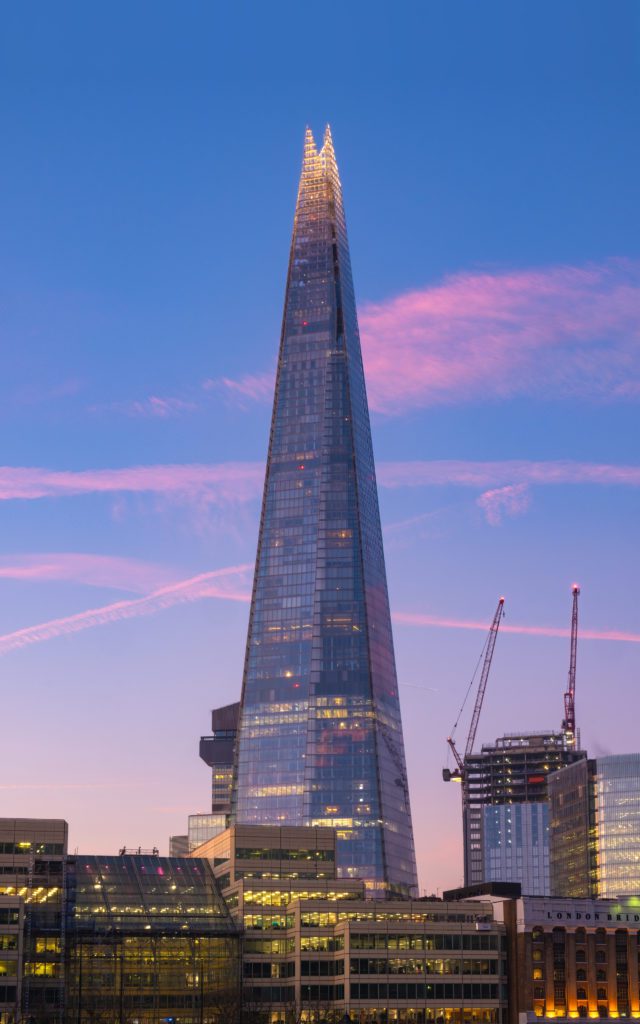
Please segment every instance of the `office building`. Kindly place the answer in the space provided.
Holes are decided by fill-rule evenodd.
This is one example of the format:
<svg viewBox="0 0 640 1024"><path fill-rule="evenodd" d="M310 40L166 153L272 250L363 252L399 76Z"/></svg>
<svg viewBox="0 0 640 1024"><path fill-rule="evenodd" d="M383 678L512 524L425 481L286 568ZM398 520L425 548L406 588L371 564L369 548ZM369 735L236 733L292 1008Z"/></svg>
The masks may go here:
<svg viewBox="0 0 640 1024"><path fill-rule="evenodd" d="M629 895L640 896L640 753L608 756L582 761L559 772L549 780L550 806L551 887L553 895L607 899Z"/></svg>
<svg viewBox="0 0 640 1024"><path fill-rule="evenodd" d="M550 895L548 780L559 768L585 758L586 754L567 743L563 732L551 732L505 735L492 744L483 745L480 753L471 753L465 760L465 793L463 802L464 868L465 885L470 886L485 882L518 882L526 895Z"/></svg>
<svg viewBox="0 0 640 1024"><path fill-rule="evenodd" d="M339 848L336 830L327 828L237 825L197 849L196 856L209 858L232 916L243 930L243 1007L268 1024L289 1022L340 1022L346 1019L361 1024L400 1022L407 1024L507 1024L505 926L494 921L492 903L472 900L450 904L437 900L368 900L362 881L337 878L336 866Z"/></svg>
<svg viewBox="0 0 640 1024"><path fill-rule="evenodd" d="M14 1024L21 1002L23 967L23 945L22 941L24 932L23 910L24 906L23 899L16 894L12 895L0 894L0 1024Z"/></svg>
<svg viewBox="0 0 640 1024"><path fill-rule="evenodd" d="M183 1024L225 1024L238 1018L240 966L240 935L233 923L206 861L145 855L98 856L80 855L70 859L68 870L67 925L68 960L66 994L66 1019L80 1024L92 1024L96 1021L136 1021L140 1024L158 1024L162 1021L179 1021Z"/></svg>
<svg viewBox="0 0 640 1024"><path fill-rule="evenodd" d="M64 973L65 951L63 922L66 860L68 836L67 823L60 820L36 819L0 819L0 1016L0 1022L31 1018L44 1024L62 1024L64 1011Z"/></svg>
<svg viewBox="0 0 640 1024"><path fill-rule="evenodd" d="M114 1021L149 1024L175 1019L184 1024L226 1024L239 1019L241 936L224 903L208 862L189 858L160 858L156 852L113 856L67 855L67 824L61 820L0 819L0 1024L68 1024L106 1024Z"/></svg>
<svg viewBox="0 0 640 1024"><path fill-rule="evenodd" d="M329 129L320 150L307 130L294 223L245 661L237 744L232 821L241 824L329 826L338 829L339 874L365 880L371 895L414 892L416 884L415 856L371 436L340 180Z"/></svg>

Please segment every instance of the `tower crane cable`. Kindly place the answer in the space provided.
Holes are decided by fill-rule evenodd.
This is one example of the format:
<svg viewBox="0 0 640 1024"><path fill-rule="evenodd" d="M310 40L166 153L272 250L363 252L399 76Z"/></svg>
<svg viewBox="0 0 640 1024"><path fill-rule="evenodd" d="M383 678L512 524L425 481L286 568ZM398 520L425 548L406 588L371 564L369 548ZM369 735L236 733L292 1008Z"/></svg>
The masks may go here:
<svg viewBox="0 0 640 1024"><path fill-rule="evenodd" d="M475 739L494 652L500 622L504 614L504 598L501 596L484 645L451 734L447 739L447 743L457 765L457 769L452 772L447 768L443 770L443 781L449 781L453 778L464 782L465 776L465 761L472 751ZM464 759L458 751L453 736L477 673L478 666L484 655L483 665L465 749Z"/></svg>
<svg viewBox="0 0 640 1024"><path fill-rule="evenodd" d="M489 638L487 636L480 653L471 678L461 705L459 709L454 723L450 733L450 738L455 739L455 734L476 678L480 664L484 658Z"/></svg>

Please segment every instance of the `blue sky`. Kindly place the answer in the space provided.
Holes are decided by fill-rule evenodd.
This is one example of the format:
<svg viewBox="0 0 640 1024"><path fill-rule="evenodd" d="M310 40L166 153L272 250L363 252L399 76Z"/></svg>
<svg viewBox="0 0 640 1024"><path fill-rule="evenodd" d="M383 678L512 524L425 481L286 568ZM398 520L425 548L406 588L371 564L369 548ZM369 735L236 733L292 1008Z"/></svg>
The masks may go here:
<svg viewBox="0 0 640 1024"><path fill-rule="evenodd" d="M3 132L0 429L0 586L3 717L16 724L3 738L0 814L65 816L73 845L109 853L122 845L164 845L189 812L206 809L209 779L196 754L211 706L235 699L239 692L257 519L290 234L304 128L331 123L342 175L370 395L422 887L430 891L458 882L461 874L458 791L439 783L447 736L484 639L464 623L489 623L499 594L506 595L507 624L540 627L541 633L500 636L479 737L560 723L569 643L544 631L569 625L571 582L582 584L581 622L594 633L640 634L636 598L640 501L638 442L640 279L637 182L640 14L632 2L454 3L232 5L36 5L4 11L0 47L0 114ZM578 715L584 741L594 753L637 750L635 707L640 648L634 640L584 639L579 650ZM88 616L86 612L133 600L144 603ZM233 571L183 585L204 573Z"/></svg>

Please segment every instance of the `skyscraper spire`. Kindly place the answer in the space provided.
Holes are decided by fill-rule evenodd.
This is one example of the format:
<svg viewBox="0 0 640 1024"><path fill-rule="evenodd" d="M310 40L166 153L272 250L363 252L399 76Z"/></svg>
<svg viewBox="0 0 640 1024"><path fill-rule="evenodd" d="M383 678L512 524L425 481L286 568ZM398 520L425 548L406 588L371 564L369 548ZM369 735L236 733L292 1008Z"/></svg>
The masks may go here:
<svg viewBox="0 0 640 1024"><path fill-rule="evenodd" d="M338 828L338 867L341 875L364 878L375 896L391 890L410 893L416 885L415 857L371 437L341 187L329 126L320 152L307 128L291 249L243 681L234 790L234 820L242 823L325 826Z"/></svg>

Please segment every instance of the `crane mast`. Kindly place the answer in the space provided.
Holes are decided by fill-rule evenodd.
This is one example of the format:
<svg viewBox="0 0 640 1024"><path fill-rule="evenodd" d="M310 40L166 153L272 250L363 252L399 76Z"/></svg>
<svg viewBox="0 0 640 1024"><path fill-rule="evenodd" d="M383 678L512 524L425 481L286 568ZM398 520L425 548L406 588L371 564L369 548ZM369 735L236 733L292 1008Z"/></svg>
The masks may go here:
<svg viewBox="0 0 640 1024"><path fill-rule="evenodd" d="M564 694L564 716L562 727L568 746L575 747L576 743L575 691L576 679L578 620L578 600L580 593L580 587L575 583L572 588L573 599L570 650L570 658L567 690Z"/></svg>
<svg viewBox="0 0 640 1024"><path fill-rule="evenodd" d="M487 640L483 665L474 708L463 758L456 747L453 737L449 735L447 742L451 750L458 768L452 772L448 769L443 769L443 781L455 780L464 781L465 771L465 760L472 752L475 741L481 711L492 662L499 626L504 613L504 598L500 597L489 632Z"/></svg>

